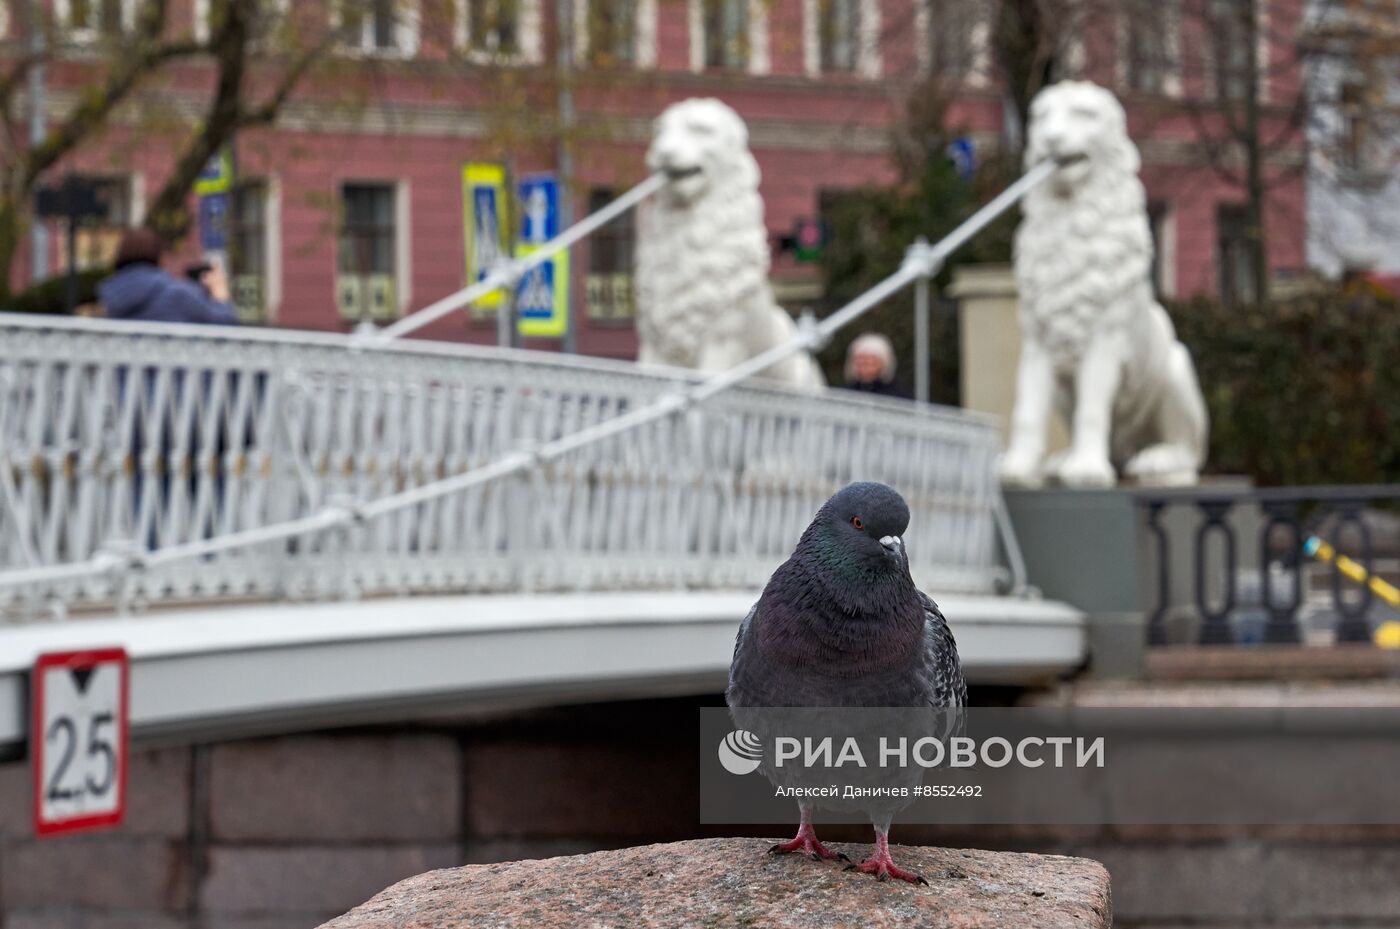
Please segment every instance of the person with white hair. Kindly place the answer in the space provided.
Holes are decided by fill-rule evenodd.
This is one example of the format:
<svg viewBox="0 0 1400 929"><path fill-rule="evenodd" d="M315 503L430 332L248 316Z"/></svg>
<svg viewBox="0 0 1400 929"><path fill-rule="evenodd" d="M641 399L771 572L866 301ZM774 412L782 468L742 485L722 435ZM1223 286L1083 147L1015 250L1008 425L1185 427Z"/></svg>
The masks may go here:
<svg viewBox="0 0 1400 929"><path fill-rule="evenodd" d="M845 387L848 389L904 399L912 399L912 394L907 387L896 379L897 364L894 350L890 340L880 333L868 332L860 335L849 345L845 367Z"/></svg>

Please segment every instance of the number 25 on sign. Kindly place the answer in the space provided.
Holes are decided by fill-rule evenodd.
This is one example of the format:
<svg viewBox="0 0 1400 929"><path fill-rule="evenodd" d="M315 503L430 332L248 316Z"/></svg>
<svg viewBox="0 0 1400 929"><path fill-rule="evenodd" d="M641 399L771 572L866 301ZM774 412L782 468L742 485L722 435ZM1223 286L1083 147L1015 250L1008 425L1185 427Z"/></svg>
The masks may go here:
<svg viewBox="0 0 1400 929"><path fill-rule="evenodd" d="M129 660L121 648L41 655L34 665L32 680L33 716L30 741L33 772L35 834L42 836L117 826L125 813L129 703Z"/></svg>

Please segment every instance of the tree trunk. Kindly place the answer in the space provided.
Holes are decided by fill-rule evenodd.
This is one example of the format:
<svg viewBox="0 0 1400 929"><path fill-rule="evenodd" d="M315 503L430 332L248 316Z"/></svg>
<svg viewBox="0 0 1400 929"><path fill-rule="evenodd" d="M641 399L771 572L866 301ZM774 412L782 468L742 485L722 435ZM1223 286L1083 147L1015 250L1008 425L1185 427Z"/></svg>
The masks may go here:
<svg viewBox="0 0 1400 929"><path fill-rule="evenodd" d="M248 44L252 32L250 18L256 15L256 5L232 0L212 4L211 19L217 26L212 39L212 51L220 70L216 90L204 120L188 139L169 178L154 199L147 215L146 225L158 234L168 246L184 238L191 224L188 202L190 193L205 166L224 146L232 141L243 117L243 85L248 57Z"/></svg>
<svg viewBox="0 0 1400 929"><path fill-rule="evenodd" d="M1054 26L1047 21L1041 0L1002 0L993 29L993 41L996 60L1005 77L1008 91L1017 116L1020 136L1019 145L1023 147L1031 100L1054 76L1056 38L1053 34Z"/></svg>

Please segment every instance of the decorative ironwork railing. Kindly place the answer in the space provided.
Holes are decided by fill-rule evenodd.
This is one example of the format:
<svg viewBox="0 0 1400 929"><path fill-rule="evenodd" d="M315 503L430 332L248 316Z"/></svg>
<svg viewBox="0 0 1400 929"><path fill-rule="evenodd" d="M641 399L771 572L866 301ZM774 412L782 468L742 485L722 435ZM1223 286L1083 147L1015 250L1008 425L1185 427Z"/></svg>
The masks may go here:
<svg viewBox="0 0 1400 929"><path fill-rule="evenodd" d="M23 605L174 601L277 596L311 597L396 592L756 587L762 584L825 497L851 479L880 479L901 488L914 512L908 539L914 575L933 590L991 592L1006 575L998 554L997 430L993 422L960 412L832 392L816 396L767 387L736 387L692 408L626 429L506 477L379 512L363 512L365 503L414 492L643 409L668 394L705 383L682 372L565 356L420 342L388 342L369 350L339 335L2 315L0 319L0 580L0 603ZM309 521L300 533L165 563L161 553L300 520ZM63 570L108 559L107 571ZM354 519L314 521L347 509Z"/></svg>
<svg viewBox="0 0 1400 929"><path fill-rule="evenodd" d="M1372 504L1400 501L1400 485L1243 488L1204 486L1139 492L1138 501L1144 512L1154 570L1153 589L1148 604L1148 644L1300 643L1311 636L1338 642L1368 642L1386 598L1400 607L1395 588L1379 576L1380 561L1371 523ZM1398 554L1391 539L1390 559Z"/></svg>

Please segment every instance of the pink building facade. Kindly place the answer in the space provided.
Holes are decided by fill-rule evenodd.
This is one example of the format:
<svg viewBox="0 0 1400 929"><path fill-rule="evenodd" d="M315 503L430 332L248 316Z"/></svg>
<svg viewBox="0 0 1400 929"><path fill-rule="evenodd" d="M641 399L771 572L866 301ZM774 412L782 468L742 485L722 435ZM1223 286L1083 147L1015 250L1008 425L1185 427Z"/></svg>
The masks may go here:
<svg viewBox="0 0 1400 929"><path fill-rule="evenodd" d="M381 5L386 21L371 22L337 71L306 84L272 129L247 132L236 142L232 230L236 291L250 319L287 327L344 330L354 325L372 286L388 307L379 317L409 313L467 285L468 224L461 175L466 164L498 164L515 176L558 169L562 138L573 166L566 193L575 218L642 179L650 120L669 103L690 96L720 97L745 117L762 174L778 298L792 308L821 303L820 273L785 249L799 223L819 221L823 194L894 181L891 140L908 96L936 79L953 96L949 122L985 152L1007 132L1007 103L987 45L989 4L932 0L533 0L448 0L441 8L424 1ZM1159 286L1166 296L1217 294L1232 287L1231 264L1238 262L1238 206L1244 199L1237 166L1208 158L1206 138L1224 129L1201 102L1220 92L1221 78L1183 52L1210 41L1185 14L1169 15L1151 33L1163 57L1149 74L1125 55L1139 26L1128 14L1096 13L1063 40L1061 74L1095 79L1120 93L1141 151L1159 246ZM1297 12L1287 1L1264 5L1269 27L1260 32L1264 121L1274 128L1267 222L1271 265L1281 278L1302 270L1304 253L1302 145L1285 121L1301 90L1296 70L1285 66L1285 36L1296 30ZM572 318L579 352L633 358L636 347L629 287L630 227L625 223L574 250L571 271ZM114 191L110 226L136 222L168 171L178 133L159 129L159 120L127 118L62 168L100 179ZM143 105L198 111L212 75L192 62ZM452 315L421 332L430 337L492 343L497 329L489 311ZM572 123L561 129L557 53L559 11L570 17ZM71 100L89 67L80 60L50 67L53 107ZM172 0L173 27L201 31L205 0ZM294 5L303 23L332 14L319 2ZM21 287L28 277L29 258L22 252L11 277ZM347 91L336 82L355 81L362 62L364 87ZM93 232L89 246L99 251L111 244ZM199 257L193 240L181 258ZM0 22L14 40L17 24ZM107 0L121 9L135 0Z"/></svg>

